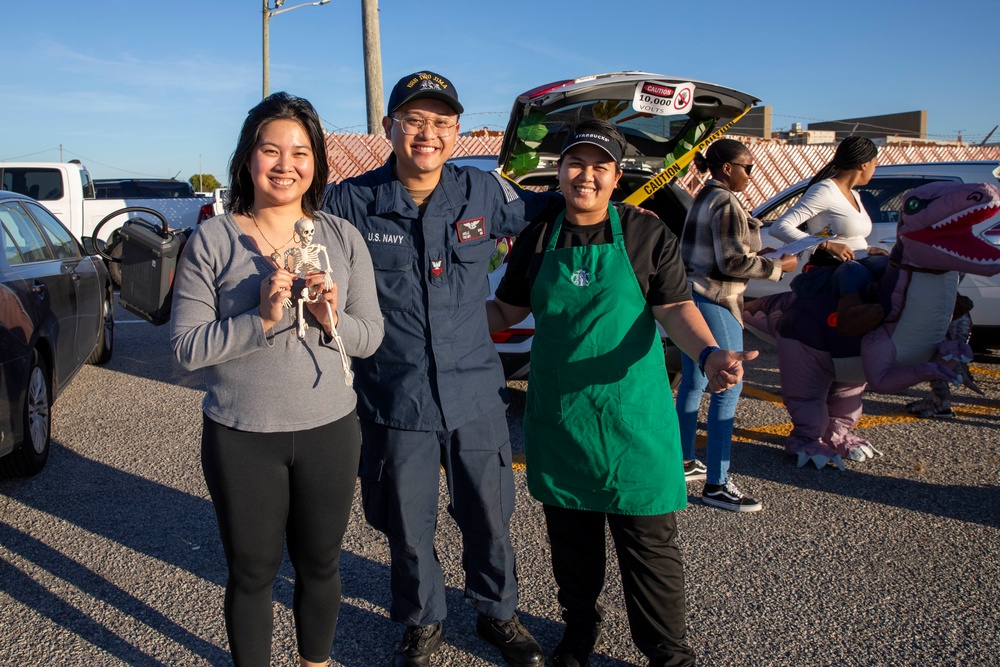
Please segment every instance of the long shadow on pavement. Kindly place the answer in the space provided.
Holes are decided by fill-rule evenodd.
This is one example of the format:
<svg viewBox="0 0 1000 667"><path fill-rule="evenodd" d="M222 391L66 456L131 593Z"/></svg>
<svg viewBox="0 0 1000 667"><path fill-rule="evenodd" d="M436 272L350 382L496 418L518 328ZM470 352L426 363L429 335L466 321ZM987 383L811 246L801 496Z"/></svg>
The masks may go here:
<svg viewBox="0 0 1000 667"><path fill-rule="evenodd" d="M841 472L831 467L818 471L810 464L800 469L795 466L795 459L785 454L782 448L769 445L743 442L739 444L739 472L743 475L765 479L782 484L833 494L951 519L993 527L1000 527L1000 508L996 504L997 488L992 486L945 485L864 472L848 462L846 471ZM775 444L783 445L784 437L774 439ZM759 438L759 433L749 436Z"/></svg>
<svg viewBox="0 0 1000 667"><path fill-rule="evenodd" d="M50 464L42 474L28 480L0 480L0 493L24 505L220 586L225 586L226 570L212 502L83 457L53 440ZM229 664L229 652L184 629L161 612L67 554L8 523L0 522L0 544L17 556L161 634L212 665ZM0 590L13 599L130 665L160 664L140 646L128 644L110 628L90 618L84 611L63 600L13 565L0 558ZM346 603L342 606L333 656L346 667L367 667L388 662L403 630L383 614ZM389 608L389 567L345 550L341 567L345 598L363 599L374 609ZM475 635L475 613L463 603L463 591L450 587L447 592L450 615L446 627L446 642L489 663L500 660L498 652ZM286 557L274 586L274 600L290 609L292 605L294 573ZM520 615L533 634L559 636L561 625L539 617ZM222 608L214 622L222 624Z"/></svg>

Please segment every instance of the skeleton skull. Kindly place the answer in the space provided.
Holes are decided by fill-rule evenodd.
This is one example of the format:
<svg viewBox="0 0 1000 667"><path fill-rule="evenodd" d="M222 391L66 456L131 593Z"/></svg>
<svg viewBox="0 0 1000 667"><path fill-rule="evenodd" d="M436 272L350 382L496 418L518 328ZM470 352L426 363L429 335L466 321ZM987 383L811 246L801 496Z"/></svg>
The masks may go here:
<svg viewBox="0 0 1000 667"><path fill-rule="evenodd" d="M304 217L295 223L295 230L301 241L301 245L304 247L312 244L312 240L315 232L314 222Z"/></svg>

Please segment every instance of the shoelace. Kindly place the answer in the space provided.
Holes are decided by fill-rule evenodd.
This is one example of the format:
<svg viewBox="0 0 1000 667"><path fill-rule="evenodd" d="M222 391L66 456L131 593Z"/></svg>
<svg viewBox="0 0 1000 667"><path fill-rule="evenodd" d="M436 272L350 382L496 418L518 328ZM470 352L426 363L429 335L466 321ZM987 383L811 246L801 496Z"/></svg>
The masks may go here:
<svg viewBox="0 0 1000 667"><path fill-rule="evenodd" d="M741 493L732 481L733 480L728 480L724 486L724 490L731 495L740 500L744 498L744 494Z"/></svg>
<svg viewBox="0 0 1000 667"><path fill-rule="evenodd" d="M499 621L494 624L504 635L505 641L509 642L521 635L527 634L527 631L520 622L518 617L516 615L506 621Z"/></svg>
<svg viewBox="0 0 1000 667"><path fill-rule="evenodd" d="M420 646L428 641L434 633L434 625L424 626L415 628L405 634L404 650L418 649Z"/></svg>

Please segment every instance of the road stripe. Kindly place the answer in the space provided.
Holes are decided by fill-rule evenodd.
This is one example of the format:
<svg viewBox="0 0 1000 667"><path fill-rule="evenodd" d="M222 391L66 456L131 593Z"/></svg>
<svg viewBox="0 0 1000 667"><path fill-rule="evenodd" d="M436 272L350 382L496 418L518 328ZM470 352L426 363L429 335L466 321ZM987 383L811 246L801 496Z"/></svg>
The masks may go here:
<svg viewBox="0 0 1000 667"><path fill-rule="evenodd" d="M748 385L744 384L741 395L745 395L777 405L783 405L780 395L765 391L761 389Z"/></svg>
<svg viewBox="0 0 1000 667"><path fill-rule="evenodd" d="M746 428L734 428L732 440L740 442L767 442L782 445L794 426L789 422L769 424ZM908 413L892 413L894 414L862 416L855 428L860 430L927 420ZM993 416L1000 415L1000 402L993 401L984 405L951 405L957 417ZM743 385L742 395L776 405L784 406L780 395L752 386ZM512 457L512 470L522 471L526 470L524 454L517 454ZM973 372L1000 377L1000 372L976 367L969 368ZM696 447L703 448L707 445L706 436L700 432L696 437Z"/></svg>
<svg viewBox="0 0 1000 667"><path fill-rule="evenodd" d="M993 377L1000 377L1000 372L993 370L970 365L969 368L970 372L975 373L986 375Z"/></svg>

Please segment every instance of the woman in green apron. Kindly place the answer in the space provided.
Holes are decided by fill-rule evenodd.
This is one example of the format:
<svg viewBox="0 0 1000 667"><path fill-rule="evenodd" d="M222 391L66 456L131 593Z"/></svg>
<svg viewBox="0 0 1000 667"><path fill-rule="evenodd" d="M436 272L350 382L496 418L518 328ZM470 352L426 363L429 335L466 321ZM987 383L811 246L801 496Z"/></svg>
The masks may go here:
<svg viewBox="0 0 1000 667"><path fill-rule="evenodd" d="M533 223L517 238L504 278L487 310L492 332L514 325L532 312L535 322L524 429L529 492L543 504L552 551L553 569L567 630L552 656L554 666L583 666L601 639L602 609L598 603L606 567L605 524L610 527L620 566L632 639L654 667L695 664L695 656L686 644L683 568L676 542L675 512L686 507L686 493L677 423L656 324L660 323L683 351L699 359L712 391L721 391L743 379L741 361L756 357L758 353L720 350L691 298L676 237L655 217L608 202L621 174L626 144L618 129L603 121L585 121L570 132L559 162L559 181L567 209L554 219Z"/></svg>

